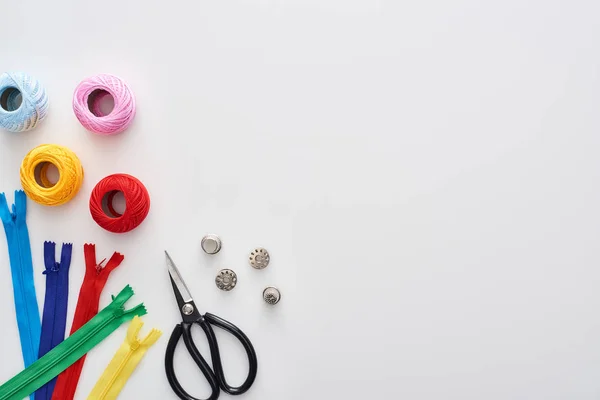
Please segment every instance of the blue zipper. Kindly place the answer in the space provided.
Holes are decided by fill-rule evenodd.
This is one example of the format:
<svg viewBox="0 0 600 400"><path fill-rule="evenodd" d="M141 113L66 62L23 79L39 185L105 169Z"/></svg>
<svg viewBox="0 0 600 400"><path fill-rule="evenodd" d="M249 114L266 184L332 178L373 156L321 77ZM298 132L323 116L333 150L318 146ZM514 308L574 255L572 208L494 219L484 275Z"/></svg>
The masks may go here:
<svg viewBox="0 0 600 400"><path fill-rule="evenodd" d="M68 276L71 259L72 249L72 244L62 244L61 263L55 262L55 243L48 241L44 243L44 255L46 282L46 292L42 322L39 352L39 359L63 341L65 334L68 299ZM56 383L56 377L35 392L35 400L51 400Z"/></svg>
<svg viewBox="0 0 600 400"><path fill-rule="evenodd" d="M33 269L29 236L26 221L26 194L22 191L15 191L15 202L10 212L5 194L0 192L0 218L3 222L8 244L14 295L17 323L19 331L22 351L25 367L27 367L37 360L41 328L40 317L34 284Z"/></svg>

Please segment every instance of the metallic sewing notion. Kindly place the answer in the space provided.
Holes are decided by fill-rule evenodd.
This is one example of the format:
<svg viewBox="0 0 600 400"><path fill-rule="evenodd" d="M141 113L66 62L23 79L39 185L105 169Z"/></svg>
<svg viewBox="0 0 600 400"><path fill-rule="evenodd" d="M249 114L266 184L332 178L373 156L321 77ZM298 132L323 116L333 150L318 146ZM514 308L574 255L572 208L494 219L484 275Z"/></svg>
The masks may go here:
<svg viewBox="0 0 600 400"><path fill-rule="evenodd" d="M269 264L270 260L270 256L266 249L262 248L257 248L252 251L249 257L249 261L251 266L256 269L262 269L266 268Z"/></svg>
<svg viewBox="0 0 600 400"><path fill-rule="evenodd" d="M216 235L212 234L208 234L202 238L201 245L204 252L208 254L214 254L218 253L221 249L222 244L220 238Z"/></svg>
<svg viewBox="0 0 600 400"><path fill-rule="evenodd" d="M236 286L237 282L237 275L233 270L229 269L224 269L219 271L215 279L216 286L220 289L226 291L230 291Z"/></svg>
<svg viewBox="0 0 600 400"><path fill-rule="evenodd" d="M276 304L280 301L281 297L280 291L277 288L273 287L267 287L263 292L263 298L265 302L271 305L275 305Z"/></svg>

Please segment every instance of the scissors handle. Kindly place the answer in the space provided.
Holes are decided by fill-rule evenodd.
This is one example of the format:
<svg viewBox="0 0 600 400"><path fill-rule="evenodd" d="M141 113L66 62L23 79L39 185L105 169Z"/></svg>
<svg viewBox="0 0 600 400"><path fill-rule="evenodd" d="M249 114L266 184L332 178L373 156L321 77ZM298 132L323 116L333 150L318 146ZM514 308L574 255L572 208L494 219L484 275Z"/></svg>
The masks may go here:
<svg viewBox="0 0 600 400"><path fill-rule="evenodd" d="M206 333L211 351L212 362L215 374L222 390L231 395L239 395L248 391L254 382L257 374L257 356L253 346L248 337L236 326L228 321L209 313L205 313L204 318L200 323ZM210 324L218 327L230 333L240 341L246 352L249 364L249 372L245 381L239 386L235 387L228 384L224 374L217 340Z"/></svg>
<svg viewBox="0 0 600 400"><path fill-rule="evenodd" d="M198 350L191 338L191 327L193 324L184 322L175 326L167 346L165 361L165 366L167 378L171 387L177 396L183 400L201 400L190 395L183 389L176 376L174 369L174 354L176 347L182 335L184 338L184 343L193 360L194 360L207 380L211 388L211 396L204 400L217 400L220 393L219 384L217 379L210 367Z"/></svg>
<svg viewBox="0 0 600 400"><path fill-rule="evenodd" d="M220 389L232 395L239 395L244 393L253 385L257 372L257 357L253 346L248 338L239 328L227 321L208 312L200 320L195 323L201 326L206 335L209 344L214 372L200 353L193 341L191 331L192 323L186 322L176 325L167 346L165 361L166 375L173 390L181 400L202 400L191 396L184 390L175 375L173 361L174 351L182 335L188 351L209 383L212 393L206 400L215 400L219 397ZM224 374L217 340L213 330L211 324L223 329L231 334L239 340L247 353L249 364L249 374L242 385L235 387L229 385L226 380Z"/></svg>

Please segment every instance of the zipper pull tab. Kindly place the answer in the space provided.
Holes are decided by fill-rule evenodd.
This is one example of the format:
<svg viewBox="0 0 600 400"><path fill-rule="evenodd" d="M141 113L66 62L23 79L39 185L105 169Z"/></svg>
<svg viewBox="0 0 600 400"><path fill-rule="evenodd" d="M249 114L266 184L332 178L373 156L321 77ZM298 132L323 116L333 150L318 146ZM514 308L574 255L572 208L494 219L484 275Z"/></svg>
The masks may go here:
<svg viewBox="0 0 600 400"><path fill-rule="evenodd" d="M47 275L51 273L58 273L60 270L60 263L56 262L49 268L46 268L42 273L43 275Z"/></svg>
<svg viewBox="0 0 600 400"><path fill-rule="evenodd" d="M124 310L124 303L133 295L133 291L128 284L113 300L111 304L107 307L112 307L113 316L118 319L122 319L124 323L124 321L132 318L132 315L137 316L142 316L148 313L143 303L139 304L132 308L128 310Z"/></svg>
<svg viewBox="0 0 600 400"><path fill-rule="evenodd" d="M95 266L96 272L99 273L100 273L103 268L104 268L103 265L106 260L106 258L105 258L97 264Z"/></svg>
<svg viewBox="0 0 600 400"><path fill-rule="evenodd" d="M114 307L115 308L122 309L126 301L130 299L134 294L134 292L130 285L128 285L122 290L116 295L118 296L113 296L113 300L110 305Z"/></svg>
<svg viewBox="0 0 600 400"><path fill-rule="evenodd" d="M60 268L60 263L55 261L55 243L50 241L44 241L44 263L45 269L43 272L44 275L48 275L50 273L54 272L58 272Z"/></svg>
<svg viewBox="0 0 600 400"><path fill-rule="evenodd" d="M110 259L108 261L106 265L102 265L106 262L106 258L96 264L96 256L95 245L86 243L84 246L84 251L86 267L86 272L93 273L97 276L106 274L106 277L116 268L120 265L124 258L124 256L118 252L114 252Z"/></svg>
<svg viewBox="0 0 600 400"><path fill-rule="evenodd" d="M125 314L125 310L123 306L116 308L113 310L113 314L115 318L119 318Z"/></svg>
<svg viewBox="0 0 600 400"><path fill-rule="evenodd" d="M118 267L124 259L124 257L121 253L117 252L114 252L113 254L106 265L103 269L103 272L108 274Z"/></svg>
<svg viewBox="0 0 600 400"><path fill-rule="evenodd" d="M143 321L137 316L135 316L130 325L128 329L126 339L129 345L131 350L135 351L139 348L141 343L138 338L139 333L143 325Z"/></svg>

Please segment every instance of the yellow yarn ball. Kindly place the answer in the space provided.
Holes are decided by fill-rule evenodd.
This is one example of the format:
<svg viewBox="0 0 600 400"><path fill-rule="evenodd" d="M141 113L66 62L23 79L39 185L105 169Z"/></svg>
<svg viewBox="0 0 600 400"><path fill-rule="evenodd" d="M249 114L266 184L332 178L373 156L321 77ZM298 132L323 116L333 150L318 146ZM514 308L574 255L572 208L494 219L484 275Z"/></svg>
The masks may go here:
<svg viewBox="0 0 600 400"><path fill-rule="evenodd" d="M61 205L71 200L77 193L82 185L84 174L81 162L74 152L67 148L62 146L51 144L43 144L33 149L27 154L23 160L20 171L21 183L25 192L29 198L38 203L43 205L54 206ZM60 176L56 184L52 184L47 177L47 172L50 165L54 165L58 169ZM36 172L38 176L38 180L36 180Z"/></svg>

